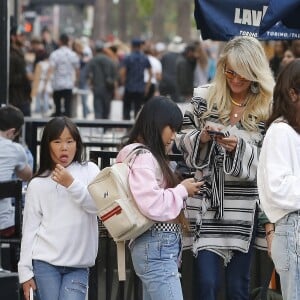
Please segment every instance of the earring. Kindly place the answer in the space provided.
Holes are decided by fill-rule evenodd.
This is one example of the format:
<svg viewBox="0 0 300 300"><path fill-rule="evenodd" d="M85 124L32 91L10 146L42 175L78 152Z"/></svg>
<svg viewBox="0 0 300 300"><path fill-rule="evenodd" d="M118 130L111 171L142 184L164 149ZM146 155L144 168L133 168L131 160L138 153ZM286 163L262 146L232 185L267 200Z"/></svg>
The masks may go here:
<svg viewBox="0 0 300 300"><path fill-rule="evenodd" d="M260 87L258 82L252 82L250 86L250 89L253 94L258 94L260 91Z"/></svg>
<svg viewBox="0 0 300 300"><path fill-rule="evenodd" d="M292 102L295 103L297 101L298 97L298 95L295 91L295 89L290 89L289 91L289 95Z"/></svg>

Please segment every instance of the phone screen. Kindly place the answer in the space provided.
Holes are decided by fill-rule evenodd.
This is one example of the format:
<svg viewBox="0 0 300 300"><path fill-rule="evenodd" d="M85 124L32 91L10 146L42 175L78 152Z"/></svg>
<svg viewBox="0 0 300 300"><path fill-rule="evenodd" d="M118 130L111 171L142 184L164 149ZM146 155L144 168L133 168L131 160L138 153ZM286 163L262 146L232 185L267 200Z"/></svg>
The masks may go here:
<svg viewBox="0 0 300 300"><path fill-rule="evenodd" d="M199 182L200 182L208 180L211 176L209 175L204 175L203 177L199 179L194 179Z"/></svg>
<svg viewBox="0 0 300 300"><path fill-rule="evenodd" d="M218 136L225 137L225 134L223 132L219 131L211 130L207 130L207 133L212 136Z"/></svg>

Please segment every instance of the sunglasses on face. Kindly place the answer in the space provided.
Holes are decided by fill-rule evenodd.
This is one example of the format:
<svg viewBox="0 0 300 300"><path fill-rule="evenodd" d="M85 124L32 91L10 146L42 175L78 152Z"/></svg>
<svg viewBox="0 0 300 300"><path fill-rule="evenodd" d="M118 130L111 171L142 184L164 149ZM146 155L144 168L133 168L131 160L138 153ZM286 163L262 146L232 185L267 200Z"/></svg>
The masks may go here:
<svg viewBox="0 0 300 300"><path fill-rule="evenodd" d="M224 72L225 75L227 79L232 79L236 78L241 81L250 81L245 78L239 75L239 74L232 70L228 69L225 67L223 72Z"/></svg>
<svg viewBox="0 0 300 300"><path fill-rule="evenodd" d="M295 87L293 88L298 95L300 94L300 88Z"/></svg>

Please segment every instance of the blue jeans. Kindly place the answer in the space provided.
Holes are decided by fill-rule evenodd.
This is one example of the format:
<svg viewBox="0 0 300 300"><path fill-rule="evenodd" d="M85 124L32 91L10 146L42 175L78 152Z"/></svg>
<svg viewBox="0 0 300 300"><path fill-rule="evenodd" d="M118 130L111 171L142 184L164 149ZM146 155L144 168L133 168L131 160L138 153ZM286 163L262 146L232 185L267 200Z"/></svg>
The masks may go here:
<svg viewBox="0 0 300 300"><path fill-rule="evenodd" d="M42 261L37 260L33 260L33 267L34 277L37 287L37 295L40 300L85 300L86 295L88 286L88 280L89 272L88 268L75 268L71 267L55 266Z"/></svg>
<svg viewBox="0 0 300 300"><path fill-rule="evenodd" d="M181 290L180 275L178 269L178 262L181 251L181 232L169 232L150 229L133 241L130 246L133 265L137 276L141 279L143 288L143 300L183 300L182 289Z"/></svg>
<svg viewBox="0 0 300 300"><path fill-rule="evenodd" d="M35 112L39 113L40 112L41 112L43 116L48 112L49 108L49 103L50 95L46 92L44 93L38 93L36 97L36 105Z"/></svg>
<svg viewBox="0 0 300 300"><path fill-rule="evenodd" d="M88 94L82 94L81 96L81 100L83 112L83 118L85 119L90 112L88 105ZM88 90L85 91L88 92Z"/></svg>
<svg viewBox="0 0 300 300"><path fill-rule="evenodd" d="M300 267L300 212L294 212L296 213L291 213L277 221L275 225L275 233L272 241L271 252L272 257L276 270L280 277L281 287L283 299L294 300L300 299L300 289L299 285Z"/></svg>
<svg viewBox="0 0 300 300"><path fill-rule="evenodd" d="M218 299L218 295L221 287L222 278L221 277L221 268L224 261L222 257L208 250L203 250L198 252L198 255L196 259L197 275L196 279L197 281L197 289L195 299L202 300L214 300ZM225 268L226 299L231 300L249 300L250 265L252 250L251 249L247 254L239 251L233 251L234 255L228 264Z"/></svg>
<svg viewBox="0 0 300 300"><path fill-rule="evenodd" d="M93 98L94 111L95 119L107 119L109 118L110 110L110 106L111 100L109 92L104 88L103 89L99 89L95 91L94 92L94 100Z"/></svg>

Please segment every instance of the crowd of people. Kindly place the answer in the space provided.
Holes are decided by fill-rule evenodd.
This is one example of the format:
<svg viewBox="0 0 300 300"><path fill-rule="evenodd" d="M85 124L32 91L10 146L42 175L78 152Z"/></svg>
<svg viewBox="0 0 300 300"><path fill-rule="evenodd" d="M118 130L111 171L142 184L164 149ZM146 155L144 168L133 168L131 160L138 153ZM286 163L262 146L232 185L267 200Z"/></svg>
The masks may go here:
<svg viewBox="0 0 300 300"><path fill-rule="evenodd" d="M26 116L57 116L63 114L73 118L84 118L107 119L111 117L110 109L112 100L122 100L122 119L133 119L142 105L154 95L170 96L175 102L186 102L192 95L194 87L210 81L214 75L216 60L220 43L192 41L185 44L180 36L175 36L169 44L157 43L139 38L135 38L127 43L116 40L109 42L102 40L92 40L86 37L77 38L71 37L63 33L54 41L49 30L44 28L40 37L35 36L30 38L15 27L11 32L11 54L17 51L20 57L21 63L12 54L10 62L10 104L17 104ZM22 94L22 99L12 92L17 91ZM18 76L19 70L23 72L23 79ZM14 66L20 68L15 70Z"/></svg>
<svg viewBox="0 0 300 300"><path fill-rule="evenodd" d="M8 180L14 173L23 180L31 179L26 192L20 260L18 266L25 299L29 300L30 289L34 289L40 299L85 299L88 288L88 268L94 265L98 247L97 210L87 190L87 185L99 172L99 167L83 158L83 144L74 120L74 91L81 97L82 115L86 119L92 111L95 118L104 119L110 118L110 104L113 99L123 100L123 120L135 119L134 125L125 138L116 160L123 161L132 150L139 146L145 147L136 156L131 166L128 182L131 191L141 212L155 222L153 226L129 244L134 269L142 283L144 300L183 300L179 270L183 248L192 250L194 254L196 292L194 300L217 300L220 294L221 282L225 281L226 300L250 299L250 268L259 224L264 224L266 231L265 248L273 260L280 278L283 300L300 299L297 283L299 252L299 160L300 60L300 40L275 42L274 54L270 56L263 44L255 38L243 36L236 37L223 44L218 44L217 55L201 41L185 43L176 36L168 48L139 39L132 39L129 47L120 55L120 45L109 45L101 40L91 42L85 39L72 40L65 34L61 34L57 44L50 37L46 29L44 40L31 40L34 58L30 69L22 52L23 43L18 32L12 32L11 64L17 72L10 75L11 105L0 108L0 163L10 171L0 170L1 178ZM24 148L15 141L26 116L30 114L34 104L34 112L53 117L45 126L41 142L38 171L33 175ZM0 208L0 235L13 237L13 222L1 221L12 208L7 200ZM182 153L183 161L175 167L169 160L168 153ZM88 96L91 89L93 97L93 107L89 106ZM183 113L180 104L185 104Z"/></svg>

